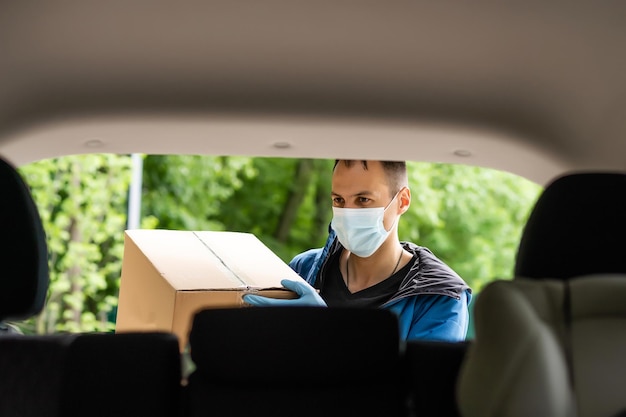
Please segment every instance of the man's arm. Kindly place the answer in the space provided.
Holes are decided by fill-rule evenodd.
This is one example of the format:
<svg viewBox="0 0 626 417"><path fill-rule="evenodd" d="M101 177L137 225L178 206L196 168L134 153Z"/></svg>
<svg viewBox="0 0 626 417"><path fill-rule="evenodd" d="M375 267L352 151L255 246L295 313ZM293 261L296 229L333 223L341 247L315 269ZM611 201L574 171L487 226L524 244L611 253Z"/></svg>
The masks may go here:
<svg viewBox="0 0 626 417"><path fill-rule="evenodd" d="M289 266L303 278L311 283L308 276L311 274L311 269L314 268L315 264L319 262L319 258L321 255L323 248L317 248L308 250L297 255L290 261Z"/></svg>
<svg viewBox="0 0 626 417"><path fill-rule="evenodd" d="M401 335L407 340L426 340L456 342L465 340L469 323L469 314L468 305L472 295L464 290L459 299L442 295L418 295L410 302L411 306L405 306L399 314ZM392 306L391 310L398 310Z"/></svg>

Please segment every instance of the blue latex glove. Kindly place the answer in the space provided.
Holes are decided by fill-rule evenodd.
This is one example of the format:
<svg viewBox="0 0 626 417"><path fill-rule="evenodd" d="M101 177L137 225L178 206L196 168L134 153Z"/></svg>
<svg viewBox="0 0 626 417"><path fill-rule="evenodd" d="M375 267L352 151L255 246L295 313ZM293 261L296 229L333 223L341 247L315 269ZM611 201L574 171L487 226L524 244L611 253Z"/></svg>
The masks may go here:
<svg viewBox="0 0 626 417"><path fill-rule="evenodd" d="M256 306L311 306L326 307L327 305L314 288L305 281L295 281L287 279L282 279L281 283L285 288L295 292L299 295L299 298L293 299L278 299L250 294L243 295L243 300L247 303Z"/></svg>

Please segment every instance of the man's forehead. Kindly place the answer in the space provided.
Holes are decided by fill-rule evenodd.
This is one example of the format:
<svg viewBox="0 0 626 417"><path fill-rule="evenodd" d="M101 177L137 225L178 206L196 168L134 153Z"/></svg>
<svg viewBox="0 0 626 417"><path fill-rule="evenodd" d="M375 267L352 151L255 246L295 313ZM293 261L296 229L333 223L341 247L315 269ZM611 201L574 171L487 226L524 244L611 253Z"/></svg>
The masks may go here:
<svg viewBox="0 0 626 417"><path fill-rule="evenodd" d="M339 168L335 170L332 180L332 192L338 194L362 195L367 194L376 194L388 192L388 185L383 171L370 168L365 171L360 162L356 161L351 167Z"/></svg>
<svg viewBox="0 0 626 417"><path fill-rule="evenodd" d="M382 164L378 161L366 161L366 165L363 161L339 161L333 172L333 176L337 175L358 176L384 176L385 174Z"/></svg>

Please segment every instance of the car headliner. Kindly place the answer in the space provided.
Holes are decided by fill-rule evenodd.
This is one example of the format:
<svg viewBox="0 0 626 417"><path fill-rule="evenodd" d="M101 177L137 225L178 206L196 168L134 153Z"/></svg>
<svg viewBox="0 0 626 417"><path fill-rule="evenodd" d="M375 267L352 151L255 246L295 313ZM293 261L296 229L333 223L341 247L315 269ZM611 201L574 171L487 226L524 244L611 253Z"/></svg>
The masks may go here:
<svg viewBox="0 0 626 417"><path fill-rule="evenodd" d="M479 2L331 1L130 1L117 1L0 2L0 154L19 165L47 157L90 152L237 155L324 158L400 159L470 164L507 170L543 184L558 175L571 170L625 170L626 162L626 2Z"/></svg>

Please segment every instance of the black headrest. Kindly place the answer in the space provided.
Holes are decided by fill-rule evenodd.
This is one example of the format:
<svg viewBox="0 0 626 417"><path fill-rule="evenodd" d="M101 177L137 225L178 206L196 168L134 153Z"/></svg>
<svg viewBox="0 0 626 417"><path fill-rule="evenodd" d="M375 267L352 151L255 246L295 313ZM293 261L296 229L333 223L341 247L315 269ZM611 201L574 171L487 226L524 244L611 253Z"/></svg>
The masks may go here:
<svg viewBox="0 0 626 417"><path fill-rule="evenodd" d="M626 173L578 173L560 177L546 187L530 215L521 239L515 266L515 276L539 279L544 278L568 279L576 276L599 273L626 273Z"/></svg>
<svg viewBox="0 0 626 417"><path fill-rule="evenodd" d="M13 166L0 158L0 192L2 196L0 206L1 239L0 263L0 321L7 319L24 319L40 312L45 302L49 279L48 268L48 256L46 240L38 210L33 201L29 189L19 174Z"/></svg>
<svg viewBox="0 0 626 417"><path fill-rule="evenodd" d="M387 310L376 309L300 307L253 307L249 308L214 309L204 310L195 315L190 336L191 355L196 367L194 379L204 375L215 381L280 383L295 384L315 383L334 384L360 383L378 378L381 382L395 371L399 354L399 334L397 317ZM306 372L298 371L306 361ZM329 381L329 375L334 375L333 381Z"/></svg>

